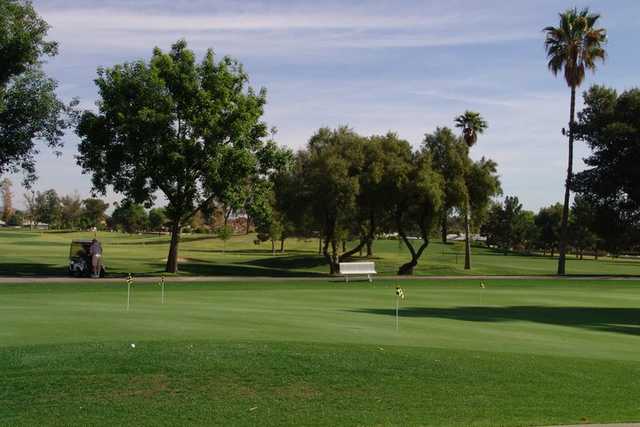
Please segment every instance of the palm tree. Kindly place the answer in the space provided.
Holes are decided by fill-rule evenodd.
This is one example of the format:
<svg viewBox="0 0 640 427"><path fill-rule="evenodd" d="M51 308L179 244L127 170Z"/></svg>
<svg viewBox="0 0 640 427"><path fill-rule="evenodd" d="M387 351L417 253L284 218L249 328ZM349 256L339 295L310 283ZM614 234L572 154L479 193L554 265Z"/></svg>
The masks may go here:
<svg viewBox="0 0 640 427"><path fill-rule="evenodd" d="M483 133L488 127L487 122L483 119L479 113L471 111L465 111L465 113L455 118L455 126L462 129L462 135L463 139L469 148L473 146L477 141L478 135ZM470 253L471 251L470 242L470 205L469 196L467 193L465 200L465 205L464 209L465 219L465 269L471 269Z"/></svg>
<svg viewBox="0 0 640 427"><path fill-rule="evenodd" d="M601 15L592 13L586 8L579 10L573 7L560 14L559 27L547 27L543 30L546 34L545 45L548 61L548 67L553 74L557 75L563 70L565 80L571 91L569 130L568 132L569 148L567 175L565 183L565 193L562 217L559 250L558 275L565 275L567 230L572 173L575 114L575 104L576 88L580 86L584 79L586 70L595 71L597 60L604 61L606 54L603 46L606 42L606 30L594 27Z"/></svg>

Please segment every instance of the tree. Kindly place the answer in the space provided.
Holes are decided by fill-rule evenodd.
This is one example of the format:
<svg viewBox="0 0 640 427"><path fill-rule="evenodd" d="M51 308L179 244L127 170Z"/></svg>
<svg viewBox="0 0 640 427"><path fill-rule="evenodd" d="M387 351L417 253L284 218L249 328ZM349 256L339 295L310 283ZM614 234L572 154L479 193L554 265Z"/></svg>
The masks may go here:
<svg viewBox="0 0 640 427"><path fill-rule="evenodd" d="M548 250L553 258L555 248L558 247L560 236L560 232L562 217L562 205L558 203L547 207L541 208L536 216L534 220L535 224L538 229L538 245L543 251L544 256Z"/></svg>
<svg viewBox="0 0 640 427"><path fill-rule="evenodd" d="M152 231L161 231L165 226L167 222L166 209L161 207L162 208L154 208L150 210L148 216L149 226Z"/></svg>
<svg viewBox="0 0 640 427"><path fill-rule="evenodd" d="M584 109L578 116L578 122L576 126L576 138L587 143L592 151L585 161L587 168L575 176L573 189L578 193L581 200L592 209L593 221L591 231L601 238L597 241L613 254L634 248L637 244L640 231L640 175L637 164L640 160L640 89L634 88L619 94L613 89L600 86L592 86L584 95Z"/></svg>
<svg viewBox="0 0 640 427"><path fill-rule="evenodd" d="M502 249L505 255L511 250L519 246L524 247L528 247L529 243L534 236L533 232L533 215L529 212L522 209L522 205L517 197L506 196L503 203L494 203L490 210L487 221L482 228L483 233L487 236L487 243L491 245L495 245Z"/></svg>
<svg viewBox="0 0 640 427"><path fill-rule="evenodd" d="M342 254L340 261L345 260L366 246L366 253L367 257L373 256L373 243L377 234L384 231L395 227L394 216L388 195L397 189L393 170L398 167L398 162L402 162L408 152L410 157L411 150L409 144L405 141L400 139L397 134L390 132L385 135L371 137L364 141L363 150L364 159L359 177L359 191L356 200L356 213L353 217L349 230L351 234L359 238L359 244L352 249Z"/></svg>
<svg viewBox="0 0 640 427"><path fill-rule="evenodd" d="M501 184L497 172L497 163L492 160L483 157L478 161L473 161L469 160L464 178L468 197L471 221L469 221L477 226L470 230L479 229L485 218L492 199L494 197L502 194Z"/></svg>
<svg viewBox="0 0 640 427"><path fill-rule="evenodd" d="M148 216L143 206L129 200L125 200L114 209L111 218L111 226L117 230L121 230L127 233L137 233L145 230L148 224Z"/></svg>
<svg viewBox="0 0 640 427"><path fill-rule="evenodd" d="M79 194L77 192L73 194L61 197L60 201L61 205L61 224L63 228L73 229L79 226L83 213L83 204Z"/></svg>
<svg viewBox="0 0 640 427"><path fill-rule="evenodd" d="M86 227L95 227L98 229L102 228L106 223L107 216L105 211L109 208L109 204L98 198L88 198L82 201L83 209L82 220Z"/></svg>
<svg viewBox="0 0 640 427"><path fill-rule="evenodd" d="M78 104L75 100L67 107L55 95L56 82L45 75L40 64L44 56L54 56L57 52L57 43L45 40L49 27L47 23L38 16L30 2L17 0L0 0L0 90L0 175L7 173L25 172L25 185L29 185L36 179L35 166L35 156L39 151L36 145L36 140L42 140L55 150L62 145L61 137L73 118L73 108Z"/></svg>
<svg viewBox="0 0 640 427"><path fill-rule="evenodd" d="M38 221L36 205L36 196L35 191L31 190L31 191L24 193L24 197L26 208L25 214L25 218L29 221L30 228L32 228Z"/></svg>
<svg viewBox="0 0 640 427"><path fill-rule="evenodd" d="M297 182L300 201L298 206L304 206L313 228L319 230L323 243L322 252L330 268L330 274L336 274L339 269L339 242L343 239L345 232L350 226L356 211L356 200L359 190L359 181L358 176L362 166L364 138L345 126L335 130L324 128L317 131L310 139L306 150L299 152L296 159L297 164L294 168L295 177L293 182Z"/></svg>
<svg viewBox="0 0 640 427"><path fill-rule="evenodd" d="M7 221L7 225L12 226L17 226L19 227L23 225L25 216L23 212L19 210L15 210L12 215Z"/></svg>
<svg viewBox="0 0 640 427"><path fill-rule="evenodd" d="M576 250L576 254L582 261L585 248L586 249L594 248L597 244L598 238L596 234L592 231L595 227L596 214L594 208L587 199L578 195L574 198L569 221L569 231L570 241Z"/></svg>
<svg viewBox="0 0 640 427"><path fill-rule="evenodd" d="M32 67L37 66L43 56L53 56L57 54L57 43L45 40L50 26L37 14L30 1L0 0L0 57L4 58L0 65L0 87L6 85L12 77L22 74Z"/></svg>
<svg viewBox="0 0 640 427"><path fill-rule="evenodd" d="M575 125L575 102L576 90L584 80L586 70L596 71L596 61L605 59L606 30L595 27L601 15L592 13L586 8L579 10L573 7L560 14L560 21L558 27L549 26L542 30L546 33L545 44L549 70L556 76L563 70L565 80L571 91L568 139L568 163L561 226L558 267L557 273L563 276L566 272L566 261L567 229L569 213L570 192L572 187L573 167L573 149Z"/></svg>
<svg viewBox="0 0 640 427"><path fill-rule="evenodd" d="M399 267L398 274L403 275L412 275L420 258L430 243L430 236L432 231L436 226L440 217L443 201L445 197L443 178L432 166L433 161L428 153L411 153L410 146L401 158L394 170L397 190L388 196L393 200L393 210L396 228L401 240L409 251L411 256L411 260ZM407 235L409 229L418 231L421 241L420 246L416 249Z"/></svg>
<svg viewBox="0 0 640 427"><path fill-rule="evenodd" d="M99 70L97 81L100 99L98 115L87 111L82 115L77 131L80 138L78 162L85 172L92 172L92 183L95 190L104 194L109 184L116 191L137 202L151 204L157 191L162 192L168 200L167 215L171 223L171 241L165 271L176 272L181 228L199 211L238 182L258 174L268 175L279 168L279 150L273 141L265 141L267 126L261 120L267 91L247 88L248 77L239 63L226 56L216 63L210 49L201 63L196 63L194 53L188 49L185 41L178 41L167 54L156 48L149 62L139 61Z"/></svg>
<svg viewBox="0 0 640 427"><path fill-rule="evenodd" d="M464 204L467 193L465 178L465 170L467 166L467 151L464 147L460 138L456 137L451 129L445 127L443 128L437 128L433 134L426 134L423 143L423 149L429 151L433 160L433 166L442 176L444 180L444 185L445 197L443 203L442 216L440 220L441 234L441 239L443 243L447 243L448 225L448 220L451 210L455 207L465 206Z"/></svg>
<svg viewBox="0 0 640 427"><path fill-rule="evenodd" d="M483 119L479 113L471 111L465 111L465 113L455 118L456 127L462 129L462 136L469 149L477 142L478 135L483 133L488 127L487 122ZM471 205L470 196L468 193L463 209L465 224L465 269L471 269L471 245L470 241L471 227Z"/></svg>
<svg viewBox="0 0 640 427"><path fill-rule="evenodd" d="M38 191L35 197L35 212L34 217L37 218L36 222L41 222L49 224L50 228L58 228L61 226L62 214L62 208L61 201L56 191L51 189L42 193Z"/></svg>
<svg viewBox="0 0 640 427"><path fill-rule="evenodd" d="M13 215L15 210L13 207L13 200L12 183L10 179L6 178L0 181L0 191L2 199L3 205L3 209L0 217L3 221L8 222Z"/></svg>

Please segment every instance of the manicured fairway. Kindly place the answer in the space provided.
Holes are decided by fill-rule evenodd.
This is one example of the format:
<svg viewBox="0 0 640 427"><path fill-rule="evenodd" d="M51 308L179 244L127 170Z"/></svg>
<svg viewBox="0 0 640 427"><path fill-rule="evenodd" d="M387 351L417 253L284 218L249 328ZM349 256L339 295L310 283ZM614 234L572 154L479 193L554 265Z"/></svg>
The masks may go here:
<svg viewBox="0 0 640 427"><path fill-rule="evenodd" d="M327 274L328 268L323 257L317 254L318 241L314 239L307 240L287 239L285 254L272 255L270 243L254 244L255 235L238 235L228 242L224 251L222 241L211 235L194 235L184 235L180 247L181 275L262 276L315 276ZM538 256L509 255L484 247L473 247L473 269L468 271L463 269L463 245L459 242L445 245L433 240L416 269L416 274L427 275L550 275L555 273L557 268L557 258ZM0 230L0 275L65 275L71 239L92 238L92 233L72 232L49 232ZM120 275L129 273L142 274L157 274L163 271L168 250L168 236L150 235L127 235L119 233L99 233L98 237L102 241L108 270L111 274ZM572 255L568 257L567 273L577 275L640 275L640 259L610 258L576 260ZM375 242L373 259L380 274L396 274L398 267L408 260L408 251L395 240L380 240Z"/></svg>
<svg viewBox="0 0 640 427"><path fill-rule="evenodd" d="M394 327L394 288L391 282L345 284L335 281L295 282L167 284L167 303L161 306L159 286L141 283L134 287L132 310L126 312L126 284L0 284L0 425L179 425L183 424L290 425L539 425L563 423L640 421L640 281L489 281L483 291L477 281L403 281L407 297L402 306L399 332Z"/></svg>

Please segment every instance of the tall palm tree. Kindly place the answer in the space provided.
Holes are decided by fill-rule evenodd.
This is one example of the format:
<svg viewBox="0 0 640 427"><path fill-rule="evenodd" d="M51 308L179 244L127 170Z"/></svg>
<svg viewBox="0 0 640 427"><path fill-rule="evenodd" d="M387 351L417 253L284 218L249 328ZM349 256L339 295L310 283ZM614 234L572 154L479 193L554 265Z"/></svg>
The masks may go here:
<svg viewBox="0 0 640 427"><path fill-rule="evenodd" d="M487 123L478 112L469 111L465 111L465 113L455 118L455 126L462 129L462 135L463 139L469 148L473 146L477 141L478 135L483 133L488 127ZM465 269L471 269L470 225L470 207L469 194L467 194L465 200L465 206L464 210L465 220Z"/></svg>
<svg viewBox="0 0 640 427"><path fill-rule="evenodd" d="M571 181L572 182L574 129L575 119L575 105L576 89L584 80L586 70L595 71L597 60L604 61L606 54L604 47L606 40L606 29L596 28L596 24L601 15L592 13L586 8L580 10L573 8L559 14L560 20L558 27L547 27L542 30L546 33L545 45L549 70L556 76L563 70L565 80L571 91L569 128L568 133L569 149L567 173L565 184L565 193L562 217L558 268L557 272L560 276L565 274L567 234Z"/></svg>

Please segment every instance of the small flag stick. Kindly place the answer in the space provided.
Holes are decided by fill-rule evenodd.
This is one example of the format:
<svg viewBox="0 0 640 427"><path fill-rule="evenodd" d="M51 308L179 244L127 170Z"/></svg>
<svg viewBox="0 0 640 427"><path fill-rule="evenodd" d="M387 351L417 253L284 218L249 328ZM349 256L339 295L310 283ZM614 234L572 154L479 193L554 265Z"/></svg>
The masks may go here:
<svg viewBox="0 0 640 427"><path fill-rule="evenodd" d="M161 277L160 285L161 287L161 304L164 304L165 302L165 279L163 274Z"/></svg>
<svg viewBox="0 0 640 427"><path fill-rule="evenodd" d="M396 286L396 331L398 330L399 326L399 303L400 299L404 299L406 297L402 288L398 286Z"/></svg>
<svg viewBox="0 0 640 427"><path fill-rule="evenodd" d="M130 307L131 287L133 283L133 278L130 272L126 281L127 283L127 311L129 311Z"/></svg>
<svg viewBox="0 0 640 427"><path fill-rule="evenodd" d="M396 327L396 331L398 331L399 325L399 301L400 297L398 296L396 296L396 321L395 325Z"/></svg>

